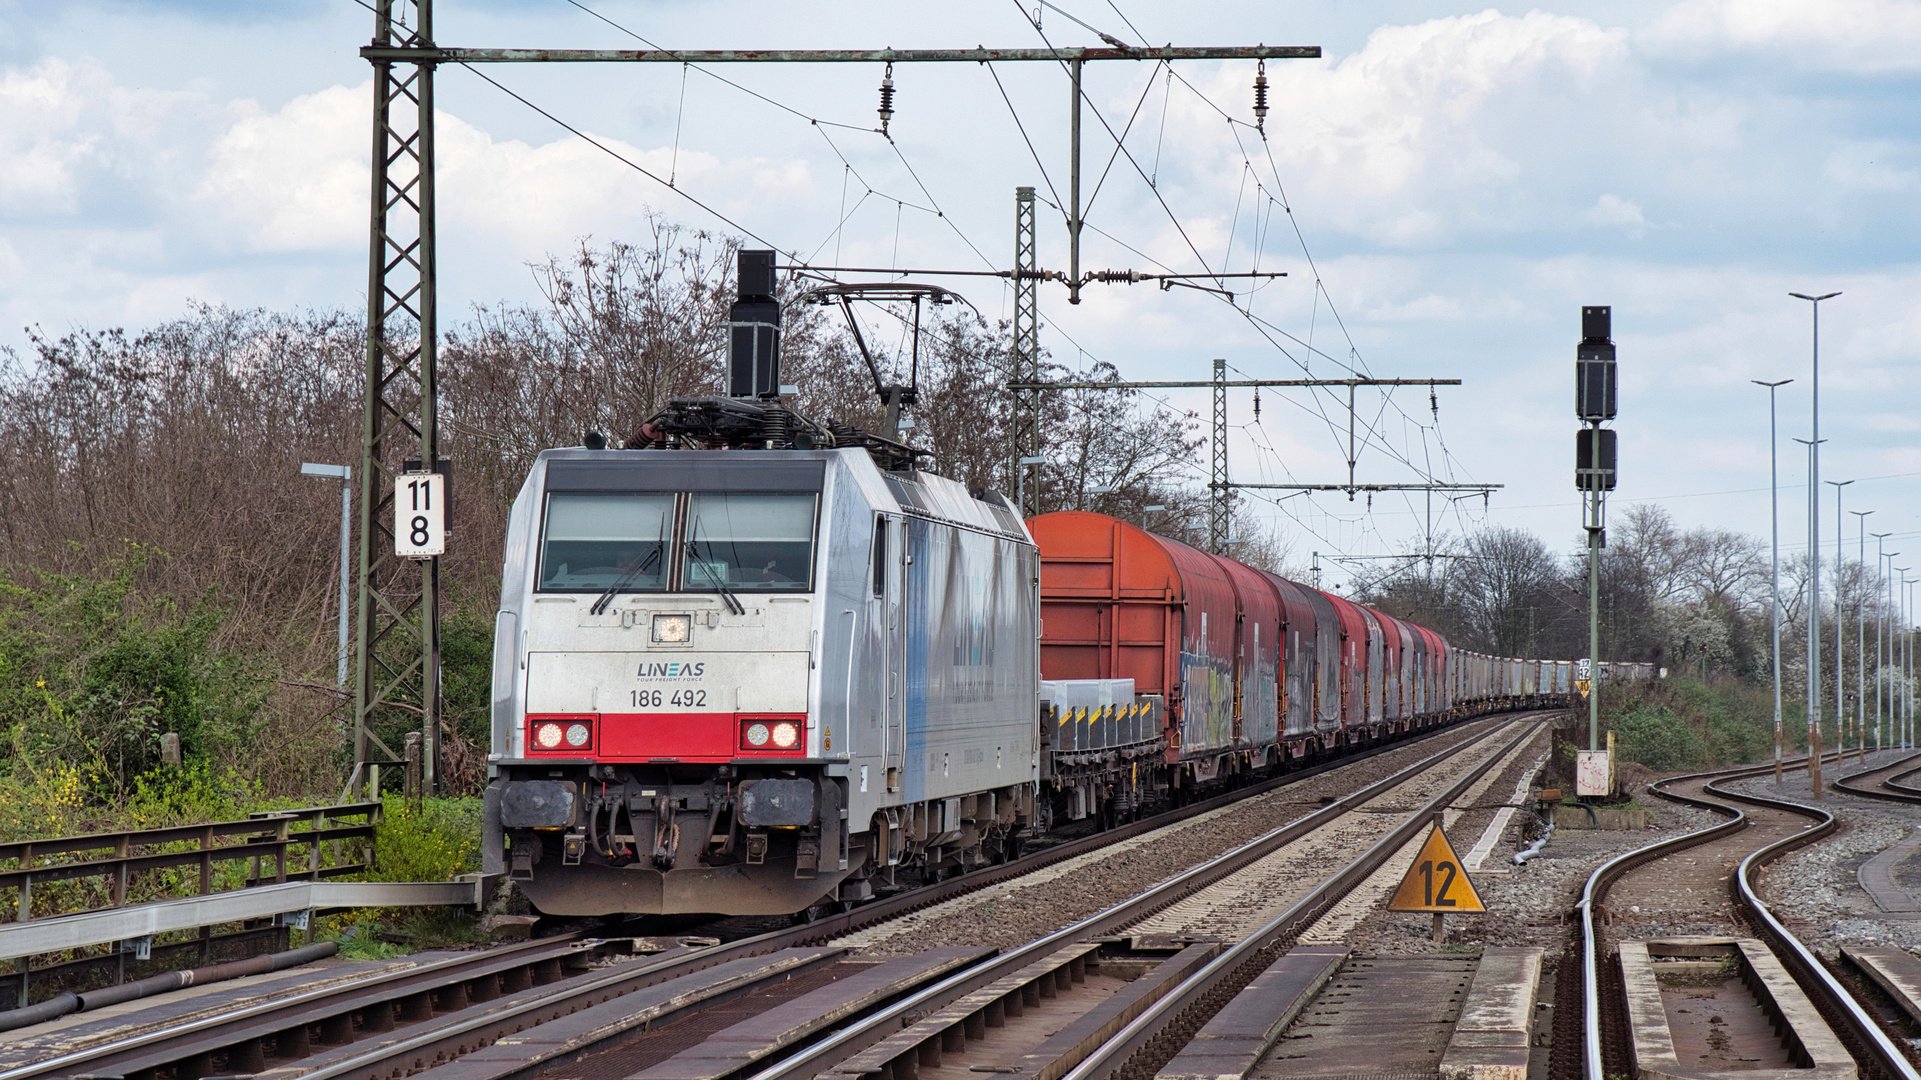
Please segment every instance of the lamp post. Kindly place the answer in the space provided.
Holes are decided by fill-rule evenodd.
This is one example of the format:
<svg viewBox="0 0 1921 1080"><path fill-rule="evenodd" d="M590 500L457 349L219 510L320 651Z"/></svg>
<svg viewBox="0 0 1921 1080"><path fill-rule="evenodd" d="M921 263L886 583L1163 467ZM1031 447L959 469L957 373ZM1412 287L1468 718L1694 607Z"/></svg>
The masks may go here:
<svg viewBox="0 0 1921 1080"><path fill-rule="evenodd" d="M1876 713L1875 740L1877 751L1885 748L1883 721L1883 684L1885 680L1885 631L1886 563L1889 557L1884 548L1885 538L1892 535L1892 531L1885 533L1873 534L1877 540L1876 586L1877 614L1876 691L1875 699Z"/></svg>
<svg viewBox="0 0 1921 1080"><path fill-rule="evenodd" d="M1142 528L1147 530L1149 515L1153 514L1165 512L1167 508L1164 504L1151 504L1143 507L1142 516Z"/></svg>
<svg viewBox="0 0 1921 1080"><path fill-rule="evenodd" d="M1017 479L1017 506L1027 507L1024 494L1027 473L1030 466L1039 466L1044 464L1047 460L1045 456L1022 456L1018 458ZM1037 468L1035 481L1037 488L1037 501L1040 481Z"/></svg>
<svg viewBox="0 0 1921 1080"><path fill-rule="evenodd" d="M1906 624L1901 592L1895 591L1896 573L1901 575L1900 581L1905 584L1907 568L1893 568L1891 555L1889 571L1890 618L1893 624L1889 641L1889 660L1895 670L1897 685L1890 691L1890 718L1893 740L1898 747L1906 748L1910 744L1912 734L1907 717L1907 696L1906 667L1908 659L1904 646L1906 641Z"/></svg>
<svg viewBox="0 0 1921 1080"><path fill-rule="evenodd" d="M337 684L343 687L347 685L349 662L349 614L348 609L351 577L350 554L351 506L351 466L303 463L300 471L305 475L342 480L341 496L339 600Z"/></svg>
<svg viewBox="0 0 1921 1080"><path fill-rule="evenodd" d="M1808 707L1812 738L1809 756L1810 779L1813 796L1818 799L1822 794L1819 746L1819 672L1820 662L1819 633L1820 616L1819 575L1820 569L1818 503L1819 473L1818 463L1819 427L1819 302L1841 295L1838 291L1815 296L1790 292L1791 297L1810 301L1812 309L1811 425L1810 449L1809 504L1810 597L1808 627Z"/></svg>
<svg viewBox="0 0 1921 1080"><path fill-rule="evenodd" d="M1897 685L1891 694L1890 713L1897 746L1906 748L1911 741L1912 734L1909 713L1907 669L1910 657L1908 647L1910 636L1907 626L1905 603L1904 599L1907 569L1890 566L1891 617L1894 623L1889 642L1890 659L1896 671ZM1894 591L1895 573L1899 573L1903 591Z"/></svg>
<svg viewBox="0 0 1921 1080"><path fill-rule="evenodd" d="M1844 606L1842 572L1844 560L1843 534L1842 489L1855 481L1824 481L1837 489L1837 512L1835 581L1836 627L1835 641L1836 661L1837 750L1845 752L1845 723Z"/></svg>
<svg viewBox="0 0 1921 1080"><path fill-rule="evenodd" d="M1807 767L1813 796L1818 799L1822 792L1820 757L1820 692L1821 664L1819 646L1819 572L1820 554L1813 538L1818 534L1818 483L1811 479L1819 440L1796 440L1808 447L1810 466L1808 517L1810 563L1806 671L1806 705L1808 757Z"/></svg>
<svg viewBox="0 0 1921 1080"><path fill-rule="evenodd" d="M1856 719L1857 761L1865 765L1865 671L1865 582L1860 582L1856 588L1857 626L1857 689L1855 715ZM1865 574L1865 518L1875 511L1851 511L1858 519L1858 573Z"/></svg>
<svg viewBox="0 0 1921 1080"><path fill-rule="evenodd" d="M1908 578L1909 567L1900 567L1902 574L1902 697L1906 702L1903 712L1909 741L1901 746L1913 746L1915 742L1915 626L1912 621L1915 610L1915 596L1912 582Z"/></svg>
<svg viewBox="0 0 1921 1080"><path fill-rule="evenodd" d="M1750 380L1757 384L1768 388L1770 392L1770 440L1772 553L1771 557L1772 623L1771 627L1775 750L1774 761L1774 777L1777 787L1782 783L1783 731L1781 689L1780 638L1781 612L1779 570L1778 467L1776 393L1779 387L1794 380L1786 379L1777 381Z"/></svg>

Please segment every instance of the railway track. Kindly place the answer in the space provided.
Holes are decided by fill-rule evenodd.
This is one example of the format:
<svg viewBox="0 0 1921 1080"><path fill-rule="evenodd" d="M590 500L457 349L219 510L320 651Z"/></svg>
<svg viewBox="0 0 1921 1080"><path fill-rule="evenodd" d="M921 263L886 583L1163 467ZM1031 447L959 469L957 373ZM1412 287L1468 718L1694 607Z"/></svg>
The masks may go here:
<svg viewBox="0 0 1921 1080"><path fill-rule="evenodd" d="M752 1076L752 1080L794 1080L814 1076L883 1076L905 1080L932 1069L1080 1078L1153 1073L1182 1041L1257 974L1305 928L1375 872L1385 861L1425 828L1430 818L1537 733L1540 723L1522 720L1408 767L1201 866L1032 943L983 962ZM1053 978L1055 994L1073 984L1098 940L1127 929L1172 954L1084 1012L1052 1017L1057 1033L1024 1049L986 1039L987 1029L1007 1025L1007 1005L1019 999L1021 1010L1044 999L1040 989ZM1374 841L1359 855L1334 863L1332 872L1316 880L1312 866L1293 894L1250 904L1250 895L1272 888L1276 866L1302 856L1302 842L1317 836L1329 847L1354 843L1351 818L1375 816ZM1426 788L1406 806L1377 805L1426 780ZM1458 766L1437 782L1430 774L1451 764ZM1222 921L1217 916L1236 909L1243 918ZM987 1043L970 1059L970 1040ZM1250 927L1249 910L1261 915Z"/></svg>
<svg viewBox="0 0 1921 1080"><path fill-rule="evenodd" d="M568 1018L577 1032L555 1037L559 1047L548 1059L576 1056L587 1048L674 1015L765 992L767 984L819 984L829 951L765 960L1018 876L1276 788L1410 745L1403 740L1328 764L1306 769L1096 835L1051 847L1027 857L793 928L708 947L677 946L639 959L615 960L618 944L574 932L285 998L227 1015L71 1048L40 1061L0 1070L0 1080L31 1080L59 1076L124 1077L130 1080L197 1080L201 1077L251 1075L287 1080L350 1077L386 1080L463 1058ZM1479 741L1500 719L1470 721L1483 732L1443 729L1467 738L1435 756L1448 757ZM707 971L701 990L665 992L667 983ZM593 1010L616 1000L621 1017L597 1025ZM661 999L655 1006L636 1005L635 993Z"/></svg>
<svg viewBox="0 0 1921 1080"><path fill-rule="evenodd" d="M1916 773L1921 773L1921 751L1874 769L1837 778L1832 785L1860 797L1908 803L1921 803L1921 785L1903 782Z"/></svg>
<svg viewBox="0 0 1921 1080"><path fill-rule="evenodd" d="M1691 1072L1743 1071L1775 1065L1854 1073L1872 1080L1918 1080L1913 1058L1869 1007L1855 997L1821 958L1786 928L1760 896L1756 877L1767 863L1834 832L1838 819L1827 809L1734 789L1731 782L1768 774L1772 765L1677 776L1649 786L1656 795L1723 816L1717 825L1620 855L1590 875L1578 906L1581 983L1579 1058L1573 1054L1571 1014L1557 1017L1555 1077L1633 1075L1687 1058ZM1876 773L1914 765L1903 761Z"/></svg>

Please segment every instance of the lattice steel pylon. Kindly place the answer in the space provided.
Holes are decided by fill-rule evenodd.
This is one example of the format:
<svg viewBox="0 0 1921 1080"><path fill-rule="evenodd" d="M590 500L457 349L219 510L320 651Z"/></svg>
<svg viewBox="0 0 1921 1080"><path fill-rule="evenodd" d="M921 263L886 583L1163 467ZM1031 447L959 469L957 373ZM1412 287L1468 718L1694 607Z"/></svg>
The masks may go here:
<svg viewBox="0 0 1921 1080"><path fill-rule="evenodd" d="M1014 383L1031 385L1039 382L1038 331L1038 287L1040 276L1037 264L1034 187L1016 187L1013 347ZM1038 515L1041 501L1040 468L1031 459L1041 456L1040 417L1040 391L1031 389L1012 391L1012 475L1023 518Z"/></svg>
<svg viewBox="0 0 1921 1080"><path fill-rule="evenodd" d="M1233 494L1228 475L1226 432L1226 359L1216 358L1213 362L1211 454L1208 514L1209 551L1224 555L1230 536Z"/></svg>
<svg viewBox="0 0 1921 1080"><path fill-rule="evenodd" d="M381 764L399 764L400 758L372 729L373 719L398 711L418 717L425 740L423 789L437 791L440 754L439 560L402 560L393 553L392 512L396 474L410 457L432 470L440 460L437 425L433 63L373 59L374 81L370 251L358 563L356 656L353 731L355 770L348 787L364 792ZM432 48L431 0L375 0L374 47Z"/></svg>

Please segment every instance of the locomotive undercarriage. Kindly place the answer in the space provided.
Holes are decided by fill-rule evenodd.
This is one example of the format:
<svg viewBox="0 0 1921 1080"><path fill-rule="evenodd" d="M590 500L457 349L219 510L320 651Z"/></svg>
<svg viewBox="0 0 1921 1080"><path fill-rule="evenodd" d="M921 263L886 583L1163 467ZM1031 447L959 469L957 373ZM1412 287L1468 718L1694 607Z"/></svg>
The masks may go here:
<svg viewBox="0 0 1921 1080"><path fill-rule="evenodd" d="M834 903L850 906L903 886L901 879L937 880L1015 857L1034 810L1032 790L1022 786L889 808L874 816L866 832L851 832L845 809L846 781L823 773L819 764L773 765L597 764L506 771L488 787L488 815L496 815L506 842L498 860L539 911L558 915L695 913L712 911L717 897L725 897L730 914L778 916Z"/></svg>
<svg viewBox="0 0 1921 1080"><path fill-rule="evenodd" d="M782 914L803 908L835 889L866 856L850 849L844 816L845 782L822 775L818 766L782 765L601 764L539 767L505 772L488 787L488 814L497 814L506 845L500 856L506 870L539 909L552 914L707 912L716 895L726 895L741 914Z"/></svg>

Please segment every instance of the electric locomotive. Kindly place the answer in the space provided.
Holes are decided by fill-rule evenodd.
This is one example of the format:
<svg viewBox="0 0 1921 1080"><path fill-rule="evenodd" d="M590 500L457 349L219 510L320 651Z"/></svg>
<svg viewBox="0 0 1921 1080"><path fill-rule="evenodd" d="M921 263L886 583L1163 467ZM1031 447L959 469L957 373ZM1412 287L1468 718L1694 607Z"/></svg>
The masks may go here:
<svg viewBox="0 0 1921 1080"><path fill-rule="evenodd" d="M561 449L542 452L511 509L495 643L492 766L486 802L486 869L510 874L538 909L551 914L716 912L778 915L869 898L905 863L936 876L1005 857L1033 814L1038 672L1037 553L1019 517L1004 499L916 468L916 453L893 438L805 420L781 404L771 252L743 252L727 398L677 400L647 424L633 449Z"/></svg>

